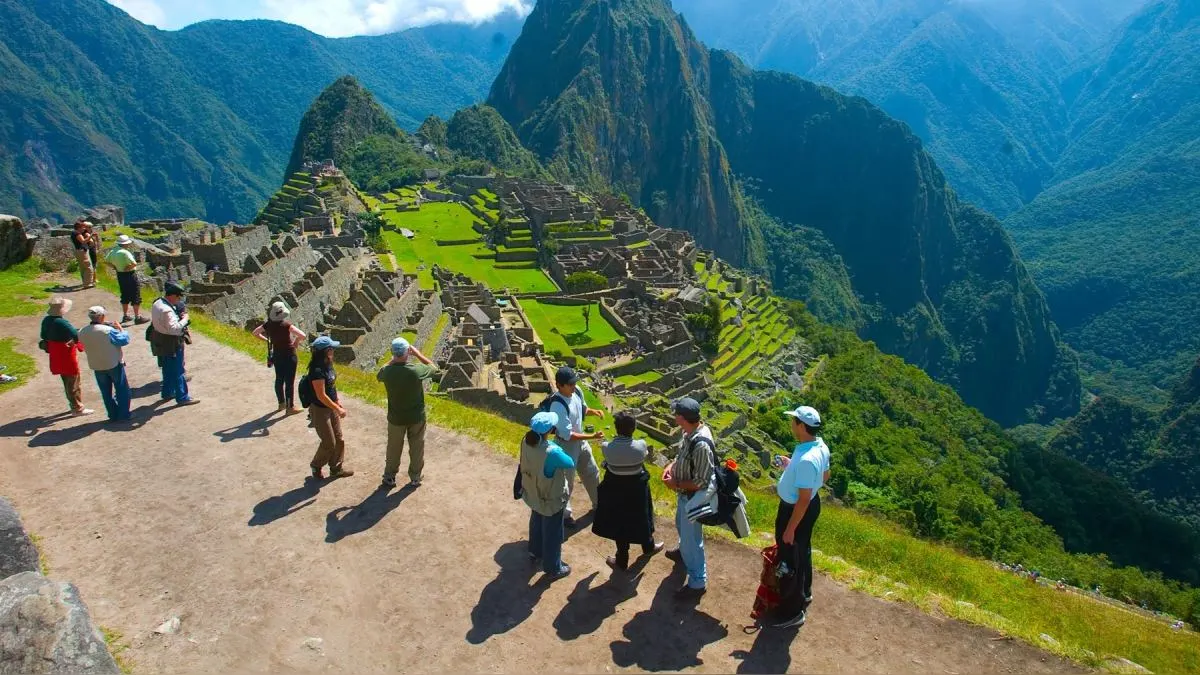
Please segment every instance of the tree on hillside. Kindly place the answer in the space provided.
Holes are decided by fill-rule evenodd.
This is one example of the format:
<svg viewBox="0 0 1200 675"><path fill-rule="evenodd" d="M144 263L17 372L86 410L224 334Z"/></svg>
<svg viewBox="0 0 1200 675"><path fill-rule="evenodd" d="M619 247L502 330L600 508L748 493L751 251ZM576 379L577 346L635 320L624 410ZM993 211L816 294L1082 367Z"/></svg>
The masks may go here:
<svg viewBox="0 0 1200 675"><path fill-rule="evenodd" d="M582 315L584 319L585 323L585 333L590 331L590 318L592 307L591 302L582 307Z"/></svg>
<svg viewBox="0 0 1200 675"><path fill-rule="evenodd" d="M423 141L432 145L436 148L444 148L447 144L447 126L446 122L436 115L429 115L417 130L416 134Z"/></svg>
<svg viewBox="0 0 1200 675"><path fill-rule="evenodd" d="M569 274L565 280L565 285L568 292L574 294L591 292L605 289L608 285L608 281L605 276L593 271L585 270Z"/></svg>

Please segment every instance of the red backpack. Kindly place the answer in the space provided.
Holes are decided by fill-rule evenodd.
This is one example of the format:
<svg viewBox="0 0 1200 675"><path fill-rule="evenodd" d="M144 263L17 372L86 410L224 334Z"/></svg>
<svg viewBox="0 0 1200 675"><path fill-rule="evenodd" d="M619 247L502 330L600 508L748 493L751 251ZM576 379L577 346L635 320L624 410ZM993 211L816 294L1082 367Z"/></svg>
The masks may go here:
<svg viewBox="0 0 1200 675"><path fill-rule="evenodd" d="M763 565L760 580L753 607L750 615L757 627L780 603L781 597L780 593L779 556L778 547L774 544L762 550Z"/></svg>

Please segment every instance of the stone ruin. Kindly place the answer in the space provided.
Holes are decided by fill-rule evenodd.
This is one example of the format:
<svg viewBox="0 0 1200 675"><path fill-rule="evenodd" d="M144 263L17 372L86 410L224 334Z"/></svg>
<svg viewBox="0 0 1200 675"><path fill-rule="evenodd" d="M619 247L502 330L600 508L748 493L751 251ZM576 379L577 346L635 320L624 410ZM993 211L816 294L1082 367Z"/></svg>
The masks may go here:
<svg viewBox="0 0 1200 675"><path fill-rule="evenodd" d="M337 361L365 370L373 370L382 356L388 353L391 341L404 330L416 333L417 344L425 342L430 338L442 310L441 297L431 291L421 291L415 276L375 269L362 271L353 285L348 298L338 309L329 311L325 319L317 325L319 329L343 344L334 350Z"/></svg>

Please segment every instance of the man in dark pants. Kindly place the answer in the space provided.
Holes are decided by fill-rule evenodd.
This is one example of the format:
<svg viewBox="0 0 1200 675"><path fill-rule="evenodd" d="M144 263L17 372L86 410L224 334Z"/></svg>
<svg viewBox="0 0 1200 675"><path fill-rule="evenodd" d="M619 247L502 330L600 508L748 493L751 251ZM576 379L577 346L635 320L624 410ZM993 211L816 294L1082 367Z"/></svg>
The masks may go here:
<svg viewBox="0 0 1200 675"><path fill-rule="evenodd" d="M186 312L177 312L176 308L183 300L184 290L175 283L167 282L164 288L164 295L153 303L151 310L152 334L152 351L159 359L162 372L162 388L161 397L164 402L173 398L179 406L195 405L200 400L190 397L185 374L184 357L187 328L190 320Z"/></svg>
<svg viewBox="0 0 1200 675"><path fill-rule="evenodd" d="M781 566L788 567L781 583L781 600L775 612L774 628L786 628L802 626L806 618L806 610L812 599L812 531L820 513L819 489L829 480L830 452L822 438L815 436L821 425L820 415L814 408L803 406L786 413L792 420L792 434L798 442L790 459L784 456L778 459L785 469L776 487L780 499L775 524L775 538Z"/></svg>

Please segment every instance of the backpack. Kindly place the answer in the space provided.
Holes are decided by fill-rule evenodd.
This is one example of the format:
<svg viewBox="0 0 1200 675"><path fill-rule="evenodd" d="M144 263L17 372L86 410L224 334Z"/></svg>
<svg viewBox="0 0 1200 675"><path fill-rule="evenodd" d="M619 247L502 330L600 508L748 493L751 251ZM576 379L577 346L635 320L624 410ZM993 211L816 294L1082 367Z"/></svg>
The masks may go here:
<svg viewBox="0 0 1200 675"><path fill-rule="evenodd" d="M312 405L314 398L314 394L309 375L306 374L299 380L297 388L297 396L302 407L306 408Z"/></svg>
<svg viewBox="0 0 1200 675"><path fill-rule="evenodd" d="M555 392L542 400L538 405L538 412L550 412L553 404L556 400L562 403L569 413L569 402L561 393Z"/></svg>
<svg viewBox="0 0 1200 675"><path fill-rule="evenodd" d="M763 621L781 603L781 578L787 574L786 565L782 570L779 558L779 551L777 545L772 545L763 549L761 553L763 561L759 584L750 616L755 622L755 627L761 626ZM745 632L752 632L748 628Z"/></svg>
<svg viewBox="0 0 1200 675"><path fill-rule="evenodd" d="M714 513L699 517L697 521L704 525L715 526L724 526L730 523L737 508L743 501L737 494L740 484L740 477L737 471L721 462L717 456L714 442L705 437L697 436L692 439L692 448L699 444L707 445L713 460L718 502L717 509Z"/></svg>

